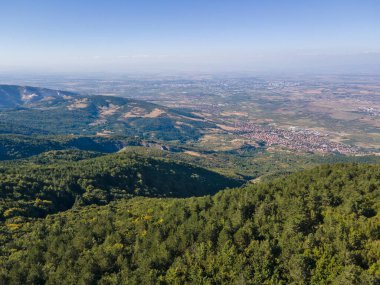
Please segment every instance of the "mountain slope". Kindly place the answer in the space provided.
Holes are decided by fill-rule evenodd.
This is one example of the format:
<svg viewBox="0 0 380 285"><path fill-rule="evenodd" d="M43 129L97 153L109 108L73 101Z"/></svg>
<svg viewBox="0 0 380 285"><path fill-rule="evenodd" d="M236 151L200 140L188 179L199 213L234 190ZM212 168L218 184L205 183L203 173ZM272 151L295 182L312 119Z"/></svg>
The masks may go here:
<svg viewBox="0 0 380 285"><path fill-rule="evenodd" d="M182 197L199 196L213 194L222 189L241 185L241 182L201 168L186 164L164 159L154 158L131 152L129 153L121 153L92 158L92 154L87 154L90 158L78 161L66 161L62 159L50 159L52 163L36 164L37 158L30 161L19 161L0 164L0 220L11 219L15 217L42 217L47 214L69 209L74 205L105 204L117 199L138 196L161 197ZM59 153L51 153L51 155L64 155ZM45 154L44 161L50 161Z"/></svg>
<svg viewBox="0 0 380 285"><path fill-rule="evenodd" d="M49 217L44 220L27 223L14 221L3 226L2 247L0 247L0 282L16 284L32 283L69 284L379 284L380 280L380 166L356 165L324 166L265 184L258 184L221 192L212 197L181 199L164 199L136 198L111 204L103 207L84 207Z"/></svg>
<svg viewBox="0 0 380 285"><path fill-rule="evenodd" d="M181 140L196 139L200 137L203 130L207 128L218 128L215 124L208 122L204 118L179 110L173 109L143 101L107 96L85 96L68 92L30 87L0 85L0 125L0 133L27 134L74 134L107 136L112 135L138 135L142 137L169 140Z"/></svg>
<svg viewBox="0 0 380 285"><path fill-rule="evenodd" d="M129 145L138 145L140 144L139 140L135 138L119 137L111 137L113 138L94 136L54 136L54 137L14 135L9 134L5 135L0 135L0 160L8 160L25 158L54 150L74 150L72 149L105 153L111 153L116 152Z"/></svg>
<svg viewBox="0 0 380 285"><path fill-rule="evenodd" d="M76 95L71 92L52 90L43 88L31 87L27 86L5 85L0 85L0 108L14 108L28 106L32 106L38 102L57 100L71 97Z"/></svg>

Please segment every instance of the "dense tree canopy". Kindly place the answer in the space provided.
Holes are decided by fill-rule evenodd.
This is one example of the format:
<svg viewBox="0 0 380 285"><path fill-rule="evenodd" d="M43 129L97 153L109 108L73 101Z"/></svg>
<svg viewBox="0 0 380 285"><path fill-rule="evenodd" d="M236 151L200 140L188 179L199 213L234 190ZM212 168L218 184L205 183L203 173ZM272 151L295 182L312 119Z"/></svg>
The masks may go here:
<svg viewBox="0 0 380 285"><path fill-rule="evenodd" d="M124 137L113 137L111 138L95 136L35 136L13 135L0 135L0 160L9 160L26 158L54 150L77 150L92 151L104 153L113 153L118 151L128 145L138 145L139 143L136 138Z"/></svg>
<svg viewBox="0 0 380 285"><path fill-rule="evenodd" d="M24 217L43 217L47 214L69 209L75 205L104 204L117 199L136 196L163 197L181 197L200 196L214 193L227 187L235 187L242 184L242 182L196 166L161 158L154 158L135 152L121 153L97 157L96 153L69 151L55 151L24 161L16 161L0 164L0 220Z"/></svg>
<svg viewBox="0 0 380 285"><path fill-rule="evenodd" d="M10 220L2 224L0 283L9 284L215 284L380 284L380 166L350 164L346 165L326 165L273 181L220 192L213 196L183 199L163 198L135 198L117 201L105 206L79 206L74 209L36 221Z"/></svg>

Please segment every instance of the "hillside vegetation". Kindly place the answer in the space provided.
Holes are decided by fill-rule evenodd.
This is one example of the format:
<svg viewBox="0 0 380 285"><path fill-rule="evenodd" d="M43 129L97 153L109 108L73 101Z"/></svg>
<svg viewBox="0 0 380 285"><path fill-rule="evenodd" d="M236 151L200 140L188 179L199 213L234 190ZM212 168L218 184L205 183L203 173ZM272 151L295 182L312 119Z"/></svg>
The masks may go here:
<svg viewBox="0 0 380 285"><path fill-rule="evenodd" d="M52 136L54 137L46 136L3 135L0 135L0 160L9 160L26 158L46 152L54 150L81 150L105 153L111 153L116 152L128 145L138 145L138 140L133 138L123 137L114 137L110 138L95 136Z"/></svg>
<svg viewBox="0 0 380 285"><path fill-rule="evenodd" d="M182 199L170 199L136 198L114 202L106 206L95 206L79 207L61 214L49 216L45 219L28 222L8 221L2 225L2 235L0 283L7 284L329 284L380 284L380 165L343 164L322 166L267 183L262 183L220 192L214 196ZM94 167L102 168L102 160L95 159ZM78 164L82 169L86 169L87 162ZM177 182L178 177L174 176L171 181ZM153 161L150 165L158 166ZM186 186L180 184L179 189Z"/></svg>
<svg viewBox="0 0 380 285"><path fill-rule="evenodd" d="M197 139L201 137L203 130L218 127L213 123L209 122L203 118L181 110L174 109L143 101L118 97L84 95L56 90L32 87L0 85L0 134L43 135L66 135L70 134L81 135L99 135L103 136L114 135L137 136L165 140L176 140L183 141Z"/></svg>
<svg viewBox="0 0 380 285"><path fill-rule="evenodd" d="M380 164L380 156L370 155L360 156L302 154L281 152L272 154L264 149L250 149L246 151L239 148L232 151L207 151L194 147L173 143L167 143L157 140L146 140L134 137L116 136L105 137L64 135L60 136L40 136L8 135L2 134L0 138L0 160L28 159L37 163L48 163L51 159L78 160L120 151L141 153L143 155L158 158L165 158L190 164L213 170L220 173L248 181L257 178L268 181L276 177L311 168L320 164L337 163L365 163ZM61 151L56 153L52 156L52 151Z"/></svg>
<svg viewBox="0 0 380 285"><path fill-rule="evenodd" d="M104 204L117 199L138 196L161 197L184 197L209 195L227 187L234 187L241 185L241 181L235 180L205 169L187 164L164 159L155 158L132 152L115 154L97 157L97 153L72 151L56 151L41 155L30 160L22 161L16 161L0 164L0 220L11 219L18 219L22 217L43 217L47 214L69 209L75 205Z"/></svg>

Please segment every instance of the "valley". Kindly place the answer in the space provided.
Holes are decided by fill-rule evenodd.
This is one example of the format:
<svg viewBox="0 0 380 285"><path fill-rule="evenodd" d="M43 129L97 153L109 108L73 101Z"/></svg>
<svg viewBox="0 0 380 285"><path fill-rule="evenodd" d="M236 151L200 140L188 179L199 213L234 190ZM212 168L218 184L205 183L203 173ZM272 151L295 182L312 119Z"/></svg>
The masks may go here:
<svg viewBox="0 0 380 285"><path fill-rule="evenodd" d="M202 128L204 135L210 138L215 136L215 143L221 140L226 141L232 146L234 140L239 139L253 145L262 140L277 149L290 149L294 151L307 152L330 153L337 152L349 154L378 153L380 148L380 139L379 134L380 122L376 112L380 109L380 87L376 75L368 76L360 75L302 76L257 77L209 76L187 76L185 80L181 76L173 77L168 76L154 77L112 77L108 80L100 80L94 77L78 80L48 78L28 81L32 84L38 84L85 94L116 96L137 100L145 100L169 108L186 112L186 116L172 125L176 128L198 123L197 128ZM156 118L171 116L157 107ZM150 110L141 114L126 113L132 117L144 117L154 110ZM265 136L274 131L282 139L270 139ZM294 133L301 132L310 140L310 144L304 144L305 138ZM182 122L186 117L193 115L193 119ZM238 132L247 134L239 137ZM281 133L286 132L285 138Z"/></svg>

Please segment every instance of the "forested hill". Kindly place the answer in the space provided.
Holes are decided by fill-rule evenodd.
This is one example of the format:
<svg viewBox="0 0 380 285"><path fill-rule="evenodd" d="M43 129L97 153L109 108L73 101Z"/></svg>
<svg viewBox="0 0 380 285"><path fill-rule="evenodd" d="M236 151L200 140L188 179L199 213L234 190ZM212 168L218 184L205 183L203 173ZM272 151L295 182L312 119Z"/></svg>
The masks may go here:
<svg viewBox="0 0 380 285"><path fill-rule="evenodd" d="M32 106L41 102L69 98L77 95L72 92L54 90L44 88L32 87L28 86L6 85L0 85L0 108L16 108L21 107Z"/></svg>
<svg viewBox="0 0 380 285"><path fill-rule="evenodd" d="M0 134L47 135L63 135L67 134L108 136L113 135L123 135L132 136L137 135L141 137L168 140L188 140L200 138L203 129L217 128L217 126L201 117L181 110L169 108L144 101L123 98L119 97L82 95L69 92L31 87L0 85Z"/></svg>
<svg viewBox="0 0 380 285"><path fill-rule="evenodd" d="M97 157L96 153L69 151L63 152L50 152L27 161L16 161L0 164L0 220L17 219L31 217L43 217L50 213L66 210L78 205L105 204L117 199L139 196L160 197L184 197L208 195L213 194L227 187L235 187L243 183L202 168L165 159L154 158L133 152L119 153Z"/></svg>
<svg viewBox="0 0 380 285"><path fill-rule="evenodd" d="M9 160L26 158L54 150L81 150L105 153L111 153L116 152L129 145L139 145L140 143L138 139L125 137L111 137L113 138L94 136L55 136L51 137L37 136L28 136L20 135L2 134L0 137L0 160Z"/></svg>
<svg viewBox="0 0 380 285"><path fill-rule="evenodd" d="M173 199L136 198L118 201L105 206L80 207L45 219L27 223L14 221L4 224L0 264L0 283L7 284L264 284L380 284L380 165L345 165L323 166L268 183L251 185L242 188L220 192L212 197Z"/></svg>

